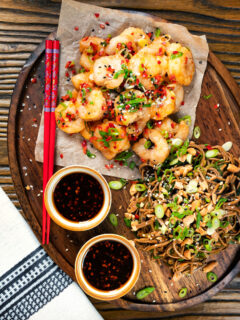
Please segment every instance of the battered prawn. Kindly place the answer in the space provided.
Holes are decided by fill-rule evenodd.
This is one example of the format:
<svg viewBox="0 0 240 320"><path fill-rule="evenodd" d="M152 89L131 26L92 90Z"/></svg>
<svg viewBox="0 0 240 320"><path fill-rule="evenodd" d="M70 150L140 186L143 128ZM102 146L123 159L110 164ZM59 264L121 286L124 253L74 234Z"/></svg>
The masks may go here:
<svg viewBox="0 0 240 320"><path fill-rule="evenodd" d="M71 101L66 101L59 104L55 110L55 117L57 125L61 130L65 132L70 134L77 133L84 129L84 122L80 117L78 107L78 102L74 103L70 100Z"/></svg>
<svg viewBox="0 0 240 320"><path fill-rule="evenodd" d="M165 161L169 154L170 150L170 148L166 140L161 134L158 130L152 129L145 129L144 132L144 138L142 138L137 142L134 144L132 148L135 153L144 161L149 161L155 163L162 163Z"/></svg>
<svg viewBox="0 0 240 320"><path fill-rule="evenodd" d="M98 88L82 87L82 88L79 92L78 98L77 101L79 104L78 110L81 118L86 121L94 121L102 119L104 115L104 113L107 107L106 106L106 101L101 90Z"/></svg>
<svg viewBox="0 0 240 320"><path fill-rule="evenodd" d="M81 54L80 61L80 65L86 69L87 70L92 70L95 60L99 58L100 56L104 56L105 54L105 50L104 43L105 43L104 39L97 37L86 37L82 39L81 39L79 43L79 49Z"/></svg>
<svg viewBox="0 0 240 320"><path fill-rule="evenodd" d="M135 53L145 46L151 43L150 39L146 33L141 29L139 28L130 27L126 29L120 34L121 35L112 38L106 48L106 53L110 55L112 55L121 51L124 56L128 54L128 53L133 54ZM124 51L126 48L126 54Z"/></svg>
<svg viewBox="0 0 240 320"><path fill-rule="evenodd" d="M185 86L188 86L191 82L193 78L195 70L195 67L192 54L190 50L187 48L178 43L172 43L168 46L167 50L168 58L169 56L168 75L169 79L175 80L178 83Z"/></svg>
<svg viewBox="0 0 240 320"><path fill-rule="evenodd" d="M174 122L171 118L167 117L159 124L155 127L155 130L159 131L164 137L171 138L178 138L184 141L187 139L189 132L189 126L186 121L183 120L178 123Z"/></svg>
<svg viewBox="0 0 240 320"><path fill-rule="evenodd" d="M126 132L126 128L119 126L116 122L112 121L107 121L95 127L94 133L90 140L94 147L100 151L101 151L105 158L109 160L113 159L117 154L130 148L130 144Z"/></svg>
<svg viewBox="0 0 240 320"><path fill-rule="evenodd" d="M147 99L145 96L141 91L137 90L128 90L123 92L116 98L114 103L114 107L116 118L117 123L121 125L127 126L132 123L137 121L146 116L149 112L147 109L151 106L147 103Z"/></svg>
<svg viewBox="0 0 240 320"><path fill-rule="evenodd" d="M146 126L147 122L149 121L151 116L149 110L145 109L146 112L145 113L143 117L137 121L130 125L126 128L127 133L130 137L129 136L130 140L136 140L136 139L143 131Z"/></svg>
<svg viewBox="0 0 240 320"><path fill-rule="evenodd" d="M76 90L79 90L81 85L86 84L90 87L93 87L94 83L93 82L90 78L91 73L89 72L83 72L85 73L81 73L74 75L71 79L72 83Z"/></svg>
<svg viewBox="0 0 240 320"><path fill-rule="evenodd" d="M95 83L99 86L101 86L105 87L109 89L113 89L119 87L123 81L124 79L124 67L126 62L124 58L122 56L118 55L114 55L112 56L108 56L102 57L96 60L94 64L93 71L93 79Z"/></svg>
<svg viewBox="0 0 240 320"><path fill-rule="evenodd" d="M178 111L181 104L183 100L184 92L182 87L178 85L174 85L174 89L173 87L160 87L154 91L156 96L157 96L152 104L151 109L151 118L158 121L163 119L169 115Z"/></svg>
<svg viewBox="0 0 240 320"><path fill-rule="evenodd" d="M136 49L137 51L146 46L150 44L151 42L150 38L149 37L142 29L133 27L128 27L130 28L127 28L120 34L124 36L126 35L130 36L133 40L134 45L135 43Z"/></svg>
<svg viewBox="0 0 240 320"><path fill-rule="evenodd" d="M161 41L156 39L150 45L145 47L132 57L129 62L129 68L138 79L143 86L148 90L154 90L155 85L160 85L163 81L167 72L168 68L168 57L164 54L166 49L165 48Z"/></svg>

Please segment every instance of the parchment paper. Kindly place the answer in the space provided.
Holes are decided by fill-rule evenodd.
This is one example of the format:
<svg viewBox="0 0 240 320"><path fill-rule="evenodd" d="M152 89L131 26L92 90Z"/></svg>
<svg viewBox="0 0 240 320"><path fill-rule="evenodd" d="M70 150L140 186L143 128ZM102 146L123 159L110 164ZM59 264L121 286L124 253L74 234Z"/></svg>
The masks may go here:
<svg viewBox="0 0 240 320"><path fill-rule="evenodd" d="M208 47L205 36L197 36L190 34L186 28L180 25L158 21L158 18L154 19L146 14L128 13L116 10L108 9L86 4L70 0L63 0L60 15L57 36L61 44L59 87L59 96L65 95L67 90L73 88L71 82L67 83L65 75L65 65L67 61L72 60L78 65L80 56L79 49L79 40L83 37L93 35L106 38L108 34L115 36L129 26L142 28L146 32L154 31L156 27L160 28L162 34L170 34L173 40L178 42L191 49L193 56L196 68L195 76L190 86L184 88L185 94L184 103L177 115L181 117L185 115L190 115L192 119L190 134L191 136L195 120L196 109L200 96L203 76L207 65ZM113 161L108 161L95 149L88 144L88 148L98 156L94 159L89 159L82 151L80 134L69 135L56 128L56 137L55 164L62 166L77 164L88 165L104 174L131 179L139 178L138 169L132 170L126 167L121 167ZM37 161L43 162L43 111L35 151L35 157ZM114 163L114 169L108 170L104 165ZM102 29L98 26L108 21L110 25ZM99 13L99 18L95 17L94 13ZM78 32L73 28L79 27ZM59 157L62 153L63 158Z"/></svg>

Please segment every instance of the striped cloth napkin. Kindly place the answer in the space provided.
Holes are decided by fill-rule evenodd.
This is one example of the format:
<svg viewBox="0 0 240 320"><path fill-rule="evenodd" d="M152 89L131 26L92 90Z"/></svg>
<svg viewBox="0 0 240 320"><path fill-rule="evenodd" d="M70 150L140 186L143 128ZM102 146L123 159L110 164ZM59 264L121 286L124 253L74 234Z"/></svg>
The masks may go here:
<svg viewBox="0 0 240 320"><path fill-rule="evenodd" d="M43 320L47 319L52 320L73 320L78 319L85 320L99 320L103 319L77 284L54 263L39 244L32 231L28 225L11 202L3 190L0 187L0 233L1 237L0 246L0 320L23 320L27 319L36 320Z"/></svg>

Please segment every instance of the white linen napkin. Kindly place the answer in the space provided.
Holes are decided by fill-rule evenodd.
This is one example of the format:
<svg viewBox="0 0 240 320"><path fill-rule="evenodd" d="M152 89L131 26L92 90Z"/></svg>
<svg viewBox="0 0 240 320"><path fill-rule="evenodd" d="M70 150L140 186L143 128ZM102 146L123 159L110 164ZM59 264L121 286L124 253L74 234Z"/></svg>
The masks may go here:
<svg viewBox="0 0 240 320"><path fill-rule="evenodd" d="M55 320L73 320L77 319L86 320L99 320L103 319L77 284L54 263L38 242L29 226L22 217L4 192L0 187L0 233L1 237L0 246L0 320L23 320L27 319L36 320L48 319Z"/></svg>

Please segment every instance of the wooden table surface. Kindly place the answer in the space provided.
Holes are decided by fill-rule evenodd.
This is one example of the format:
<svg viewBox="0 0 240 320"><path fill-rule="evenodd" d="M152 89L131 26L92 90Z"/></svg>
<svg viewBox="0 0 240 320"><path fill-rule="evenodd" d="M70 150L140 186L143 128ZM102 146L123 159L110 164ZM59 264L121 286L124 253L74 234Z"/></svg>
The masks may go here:
<svg viewBox="0 0 240 320"><path fill-rule="evenodd" d="M60 1L36 0L0 0L0 184L17 208L21 210L13 185L8 164L7 147L7 127L8 115L11 97L19 72L30 54L47 35L56 29L60 10ZM197 35L206 34L210 48L221 60L231 73L238 84L240 84L240 0L181 0L145 0L119 0L99 1L93 0L88 3L114 8L121 8L147 11L173 22L184 25L193 33ZM211 320L215 319L222 320L240 320L240 274L223 290L210 300L206 302L188 309L172 313L151 313L123 310L111 304L97 301L93 301L96 307L105 319L170 319Z"/></svg>

